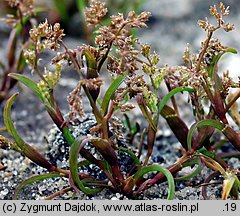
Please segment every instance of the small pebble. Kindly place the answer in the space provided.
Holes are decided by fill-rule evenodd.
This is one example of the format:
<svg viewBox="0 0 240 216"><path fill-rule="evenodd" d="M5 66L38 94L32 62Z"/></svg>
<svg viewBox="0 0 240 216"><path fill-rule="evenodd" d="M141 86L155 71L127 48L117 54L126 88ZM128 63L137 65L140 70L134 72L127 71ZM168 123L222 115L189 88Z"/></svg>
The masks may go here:
<svg viewBox="0 0 240 216"><path fill-rule="evenodd" d="M111 200L120 200L116 197L112 197Z"/></svg>
<svg viewBox="0 0 240 216"><path fill-rule="evenodd" d="M0 171L4 169L5 167L1 162L0 165Z"/></svg>

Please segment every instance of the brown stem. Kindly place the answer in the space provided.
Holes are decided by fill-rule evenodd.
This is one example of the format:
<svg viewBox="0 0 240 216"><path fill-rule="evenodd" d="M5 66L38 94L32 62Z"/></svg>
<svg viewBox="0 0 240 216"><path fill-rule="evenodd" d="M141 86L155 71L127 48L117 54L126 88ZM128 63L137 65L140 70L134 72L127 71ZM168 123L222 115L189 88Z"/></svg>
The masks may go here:
<svg viewBox="0 0 240 216"><path fill-rule="evenodd" d="M84 79L83 76L82 71L81 73L81 68L79 64L76 60L72 53L71 53L67 47L62 40L60 43L64 48L66 52L67 52L71 59L80 77L80 79Z"/></svg>
<svg viewBox="0 0 240 216"><path fill-rule="evenodd" d="M235 95L231 101L227 104L225 109L225 113L227 113L233 104L239 99L240 95L240 91L239 89L236 95Z"/></svg>
<svg viewBox="0 0 240 216"><path fill-rule="evenodd" d="M22 29L24 27L23 18L24 17L20 7L19 6L18 4L18 10L20 22ZM24 31L21 31L22 43L24 43Z"/></svg>
<svg viewBox="0 0 240 216"><path fill-rule="evenodd" d="M74 188L70 187L65 187L67 188L63 188L63 189L52 194L46 197L44 200L50 200L54 199L54 198L62 195L72 190Z"/></svg>
<svg viewBox="0 0 240 216"><path fill-rule="evenodd" d="M216 162L220 164L221 167L222 165L222 169L223 167L225 171L228 167L229 167L227 163L220 157L218 155L214 154L213 158L210 159L217 161ZM207 160L211 157L209 157L203 154L195 154L195 156L198 156L206 159ZM207 166L207 165L205 162L206 166ZM212 168L210 167L209 167L210 169ZM204 160L203 161L204 163Z"/></svg>
<svg viewBox="0 0 240 216"><path fill-rule="evenodd" d="M204 54L205 54L209 44L211 38L213 34L213 31L209 31L211 32L208 32L208 36L203 48L199 56L196 68L196 72L197 74L200 70L201 63L203 60Z"/></svg>
<svg viewBox="0 0 240 216"><path fill-rule="evenodd" d="M136 61L137 61L142 64L145 64L149 67L153 66L149 63L145 61L144 61L141 59L137 57L134 57Z"/></svg>
<svg viewBox="0 0 240 216"><path fill-rule="evenodd" d="M141 156L144 143L144 137L146 133L147 129L146 131L146 128L144 128L141 135L140 142L138 150L138 158L140 158L140 156Z"/></svg>
<svg viewBox="0 0 240 216"><path fill-rule="evenodd" d="M217 154L219 157L223 158L227 158L238 157L239 159L240 155L240 152L238 151L234 151L232 152L224 152Z"/></svg>
<svg viewBox="0 0 240 216"><path fill-rule="evenodd" d="M177 115L178 116L179 116L179 112L175 97L176 96L172 96L171 99L172 104L175 111ZM170 84L167 82L165 82L169 92L172 90Z"/></svg>
<svg viewBox="0 0 240 216"><path fill-rule="evenodd" d="M103 119L103 117L100 112L90 93L88 89L85 85L82 85L83 88L87 96L93 111L94 115L96 118L97 123L100 124L102 123Z"/></svg>
<svg viewBox="0 0 240 216"><path fill-rule="evenodd" d="M153 148L155 141L156 136L156 132L151 126L151 125L148 126L147 139L148 149L147 154L145 160L143 164L143 166L146 166L147 165L150 158L152 154ZM155 122L156 128L157 126L157 122Z"/></svg>
<svg viewBox="0 0 240 216"><path fill-rule="evenodd" d="M109 45L107 50L104 55L100 61L98 65L98 71L100 71L103 64L107 58L112 46L113 41L111 41Z"/></svg>
<svg viewBox="0 0 240 216"><path fill-rule="evenodd" d="M102 120L102 125L101 123L102 132L101 130L102 134L102 138L108 140L109 136L109 131L108 120L105 116Z"/></svg>

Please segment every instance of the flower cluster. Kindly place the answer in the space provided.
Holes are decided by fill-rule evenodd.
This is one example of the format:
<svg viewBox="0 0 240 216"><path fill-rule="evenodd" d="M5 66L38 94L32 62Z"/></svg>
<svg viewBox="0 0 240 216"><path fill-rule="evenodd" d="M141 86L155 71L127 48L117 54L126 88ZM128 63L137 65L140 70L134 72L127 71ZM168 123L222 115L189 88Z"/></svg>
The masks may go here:
<svg viewBox="0 0 240 216"><path fill-rule="evenodd" d="M114 45L118 47L117 48L116 52L118 56L118 58L112 57L114 56L109 55L108 58L107 66L109 71L112 75L116 74L120 75L126 72L134 73L138 68L136 60L137 56L138 58L139 51L133 47L136 41L131 37L129 37L121 35L122 36L118 36L116 40L114 41Z"/></svg>
<svg viewBox="0 0 240 216"><path fill-rule="evenodd" d="M55 64L55 73L54 73L50 71L45 67L44 70L45 70L45 74L43 76L43 80L40 80L37 84L37 85L40 90L42 94L45 98L50 99L50 93L57 84L59 82L61 74L62 66L62 62L59 62Z"/></svg>
<svg viewBox="0 0 240 216"><path fill-rule="evenodd" d="M148 12L142 12L141 14L137 15L132 11L130 11L125 19L123 15L121 12L120 14L111 16L111 24L108 26L104 26L102 27L97 31L98 35L95 40L95 43L100 47L109 47L110 44L113 43L116 45L119 44L124 45L123 40L124 39L129 35L129 28L141 28L146 27L146 23L150 17L150 13ZM129 43L129 39L124 43Z"/></svg>
<svg viewBox="0 0 240 216"><path fill-rule="evenodd" d="M151 55L151 46L148 44L143 44L141 47L141 53L146 60L147 60L146 62L142 62L142 69L151 79L154 89L158 89L160 86L166 75L166 66L165 66L161 68L158 65L160 59L159 58L159 57L155 51Z"/></svg>
<svg viewBox="0 0 240 216"><path fill-rule="evenodd" d="M227 23L226 25L223 17L229 15L229 7L225 7L225 5L221 2L220 1L219 8L219 12L218 10L216 6L216 5L210 7L209 11L212 16L216 18L218 24L216 28L213 24L209 23L208 19L206 17L206 20L199 20L198 22L199 26L205 30L206 31L212 32L219 28L222 28L227 32L234 30L234 25Z"/></svg>
<svg viewBox="0 0 240 216"><path fill-rule="evenodd" d="M60 28L60 24L58 23L54 24L54 26L50 25L47 20L43 23L41 23L36 27L32 28L29 33L30 35L31 40L36 44L36 48L38 53L45 49L49 48L55 51L56 51L56 49L60 47L59 42L63 41L62 40L62 38L65 34L63 33L63 29Z"/></svg>
<svg viewBox="0 0 240 216"><path fill-rule="evenodd" d="M230 76L229 71L225 71L227 72L224 72L221 80L222 82L222 94L225 99L229 93L230 88L239 88L239 84L238 82L234 82L233 78Z"/></svg>
<svg viewBox="0 0 240 216"><path fill-rule="evenodd" d="M17 24L21 22L23 17L28 16L32 16L35 14L33 4L34 4L34 0L5 0L11 8L16 8L17 11L16 16L12 15L7 15L7 17L2 20L7 23L10 27L14 28Z"/></svg>
<svg viewBox="0 0 240 216"><path fill-rule="evenodd" d="M189 68L185 66L174 66L170 67L166 67L166 71L167 75L166 78L167 83L169 83L172 89L183 86L185 87L189 87L193 88L198 96L199 97L205 97L206 95L203 88L202 83L203 78L207 76L206 75L207 71L203 69L203 70L200 71L200 73L196 73L196 68Z"/></svg>
<svg viewBox="0 0 240 216"><path fill-rule="evenodd" d="M202 84L204 79L206 83L207 81L210 89L213 85L208 81L209 77L208 71L208 67L212 62L215 57L224 53L227 49L227 47L221 44L218 39L209 36L206 40L201 43L201 47L198 54L191 54L190 49L188 44L184 52L183 59L185 66L167 67L166 70L167 70L166 75L167 73L166 81L170 84L172 88L180 87L181 86L190 87L194 89L196 93L199 98L206 97L206 94ZM224 82L229 84L229 79L228 81L227 76ZM226 89L230 88L228 86Z"/></svg>
<svg viewBox="0 0 240 216"><path fill-rule="evenodd" d="M54 26L50 25L47 20L45 22L41 23L37 26L34 27L30 30L29 35L32 43L29 47L31 48L24 50L24 55L25 59L29 66L30 66L35 70L36 70L38 62L39 62L38 55L43 51L47 49L50 49L56 51L60 46L61 41L62 43L62 38L65 34L63 33L63 29L60 28L60 24L58 23L54 24ZM57 60L60 61L61 59Z"/></svg>
<svg viewBox="0 0 240 216"><path fill-rule="evenodd" d="M105 5L107 4L97 1L91 0L90 5L85 11L86 21L88 24L89 25L97 25L101 23L101 19L106 15L108 11Z"/></svg>
<svg viewBox="0 0 240 216"><path fill-rule="evenodd" d="M82 85L84 85L90 90L98 90L101 86L103 84L103 80L101 78L97 77L98 78L86 79L85 79L81 81Z"/></svg>
<svg viewBox="0 0 240 216"><path fill-rule="evenodd" d="M69 105L70 110L69 113L69 118L72 120L76 119L78 116L83 117L85 114L83 107L82 101L81 88L81 82L78 83L78 84L68 96L67 100Z"/></svg>
<svg viewBox="0 0 240 216"><path fill-rule="evenodd" d="M196 94L199 98L205 97L206 95L202 85L202 81L208 77L207 70L207 63L211 62L212 56L216 53L214 52L215 48L214 44L217 44L216 48L216 52L220 52L220 46L215 39L212 39L211 42L212 46L209 46L204 52L204 60L199 63L199 58L200 54L191 54L190 49L188 43L183 55L183 60L185 64L186 65L170 66L172 67L165 66L165 71L164 73L166 74L165 79L172 89L183 86L185 87L189 87L194 89ZM199 52L200 53L201 53L204 48L205 43L203 42L202 41L202 46ZM199 64L199 69L198 67Z"/></svg>
<svg viewBox="0 0 240 216"><path fill-rule="evenodd" d="M141 28L146 27L146 23L150 15L150 12L143 12L137 16L134 11L130 11L125 19L122 13L115 15L111 16L110 20L110 24L106 26L100 26L96 31L95 43L98 48L98 56L103 59L107 58L108 61L107 66L109 71L112 75L117 74L122 74L127 71L132 72L132 73L138 69L135 59L140 52L134 47L137 40L131 36L130 29L135 28ZM101 16L106 14L103 3L92 1L90 7L86 10L86 14L95 14L96 17L94 18L89 15L86 17L91 17L90 21L91 20L96 20L91 22L93 24L99 24L99 20ZM112 55L108 55L110 50L111 50L112 46L116 46L116 51L119 56L120 57L116 58ZM95 13L95 11L102 11L102 13ZM96 14L102 14L100 16Z"/></svg>
<svg viewBox="0 0 240 216"><path fill-rule="evenodd" d="M153 114L154 113L158 110L157 109L158 99L154 93L145 88L143 92L143 95L146 101L147 105Z"/></svg>
<svg viewBox="0 0 240 216"><path fill-rule="evenodd" d="M209 44L207 48L205 53L204 54L204 61L207 63L205 64L209 64L212 59L213 56L216 56L224 52L227 48L227 47L221 44L218 39L215 38L211 38L209 42ZM202 49L204 46L204 42L202 42L202 47L201 45Z"/></svg>

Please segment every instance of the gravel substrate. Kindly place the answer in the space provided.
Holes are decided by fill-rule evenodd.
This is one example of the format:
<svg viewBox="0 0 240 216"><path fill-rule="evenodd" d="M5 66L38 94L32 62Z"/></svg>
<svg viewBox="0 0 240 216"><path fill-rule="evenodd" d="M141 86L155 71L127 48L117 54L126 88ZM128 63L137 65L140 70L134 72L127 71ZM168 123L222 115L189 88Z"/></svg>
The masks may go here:
<svg viewBox="0 0 240 216"><path fill-rule="evenodd" d="M0 199L12 199L13 192L19 183L31 176L39 174L46 173L46 170L33 164L27 159L15 152L4 150L2 153L2 163L5 167L4 171L0 171L0 178L4 179L0 183ZM157 141L151 161L152 164L156 163L165 167L174 163L181 154L181 146L168 130L167 128L166 130L158 132ZM69 149L61 134L57 128L53 127L49 132L49 136L47 138L49 144L44 148L44 152L51 162L62 168L68 168L68 157ZM59 178L49 179L34 183L24 188L21 192L18 198L21 199L43 199L55 192L69 186L69 183L67 179ZM201 188L199 186L209 174L209 170L204 169L201 174L188 181L176 181L176 188L175 199L183 200L188 200L203 199L201 192ZM109 189L105 189L94 196L87 196L81 192L78 193L71 191L63 195L57 197L57 199L88 199L92 200L97 199L109 199L113 200L128 199L128 198L118 193L112 193ZM158 185L155 185L142 193L137 199L166 199L168 191L168 184L165 182ZM88 129L95 124L95 122L90 114L85 120L73 125L73 134L75 137L85 135L89 132ZM123 175L131 167L132 161L127 154L119 153L118 152L119 158L124 159L119 161ZM84 167L80 171L82 172L90 174L99 179L104 179L105 175L100 170L94 166ZM219 199L221 196L221 185L208 186L209 198L212 199ZM234 158L229 160L229 163L235 168L239 168L239 159ZM184 168L179 174L181 176L191 172L191 168ZM96 157L100 157L96 152L93 147L87 146ZM117 143L125 147L126 147L126 142L122 140ZM142 159L144 159L144 155L143 153ZM78 124L82 125L79 128ZM145 149L143 152L146 153Z"/></svg>

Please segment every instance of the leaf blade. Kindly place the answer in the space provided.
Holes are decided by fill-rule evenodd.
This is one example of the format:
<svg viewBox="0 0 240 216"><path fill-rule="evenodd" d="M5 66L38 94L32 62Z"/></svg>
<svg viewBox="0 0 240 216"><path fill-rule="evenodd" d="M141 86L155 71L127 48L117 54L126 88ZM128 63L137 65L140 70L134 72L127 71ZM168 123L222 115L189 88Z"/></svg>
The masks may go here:
<svg viewBox="0 0 240 216"><path fill-rule="evenodd" d="M180 92L186 91L190 93L194 92L195 91L191 88L185 87L178 87L172 90L159 102L158 107L158 115L160 114L163 108L171 98L172 97L176 94Z"/></svg>
<svg viewBox="0 0 240 216"><path fill-rule="evenodd" d="M208 75L212 80L214 76L214 70L215 66L221 58L225 53L230 53L237 54L237 50L236 50L233 48L227 48L227 49L223 51L224 52L214 56L213 57L210 63L207 68L208 74Z"/></svg>
<svg viewBox="0 0 240 216"><path fill-rule="evenodd" d="M107 90L103 98L101 106L101 112L102 114L106 114L107 112L108 106L111 99L114 93L117 89L122 83L127 76L128 75L124 75L117 77L111 84L109 88Z"/></svg>
<svg viewBox="0 0 240 216"><path fill-rule="evenodd" d="M70 150L69 160L70 172L70 178L73 183L77 185L80 190L89 195L94 194L102 190L102 188L97 188L91 189L84 186L83 181L79 178L78 171L78 156L81 149L86 143L87 142L83 142L80 138L76 138L74 142L72 144ZM76 188L75 186L74 188Z"/></svg>
<svg viewBox="0 0 240 216"><path fill-rule="evenodd" d="M16 200L20 191L25 187L30 184L35 183L33 182L44 180L50 178L62 177L63 176L59 173L46 173L48 174L43 174L35 176L33 176L24 181L19 185L18 186L15 191L13 196L13 200L14 199Z"/></svg>
<svg viewBox="0 0 240 216"><path fill-rule="evenodd" d="M15 127L11 118L11 108L13 103L18 95L18 93L14 93L16 94L12 95L6 103L6 104L4 108L4 122L6 129L7 127L8 132L15 140L17 144L20 148L21 149L23 148L25 143L24 141L18 133Z"/></svg>
<svg viewBox="0 0 240 216"><path fill-rule="evenodd" d="M36 83L32 80L25 76L21 74L20 74L13 73L9 74L9 76L21 82L26 86L32 90L34 92L38 99L40 99L41 102L44 103L46 102L46 100L42 94Z"/></svg>
<svg viewBox="0 0 240 216"><path fill-rule="evenodd" d="M192 140L194 131L198 128L205 126L210 126L215 128L221 131L222 130L224 129L225 125L217 121L213 120L203 120L198 122L194 124L193 124L189 130L187 137L187 146L189 151L191 150L192 146Z"/></svg>
<svg viewBox="0 0 240 216"><path fill-rule="evenodd" d="M169 200L173 200L174 198L175 188L174 179L170 171L165 168L162 167L158 165L150 165L145 167L144 167L140 170L134 175L134 179L136 180L140 178L144 175L149 172L152 172L157 171L162 173L166 176L168 183L169 187L167 199Z"/></svg>

